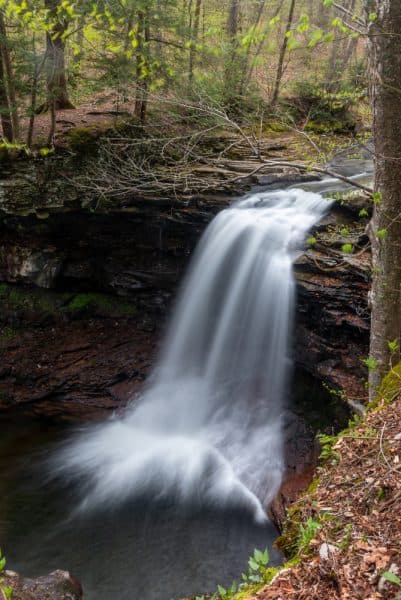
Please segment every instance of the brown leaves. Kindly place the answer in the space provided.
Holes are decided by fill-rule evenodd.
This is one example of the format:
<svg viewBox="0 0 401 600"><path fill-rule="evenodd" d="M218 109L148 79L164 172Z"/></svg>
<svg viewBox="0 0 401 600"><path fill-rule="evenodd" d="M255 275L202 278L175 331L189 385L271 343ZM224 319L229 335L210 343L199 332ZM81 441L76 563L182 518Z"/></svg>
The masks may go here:
<svg viewBox="0 0 401 600"><path fill-rule="evenodd" d="M311 515L322 524L309 548L309 556L303 558L300 564L285 572L257 595L258 600L294 599L299 600L395 600L401 592L395 585L382 579L382 574L392 567L401 572L400 542L401 538L401 438L400 432L401 414L401 398L389 405L383 406L369 414L363 425L349 432L337 442L334 448L339 457L338 464L321 467L319 471L320 483L316 490L296 503L304 521ZM323 547L337 547L337 552L318 552Z"/></svg>

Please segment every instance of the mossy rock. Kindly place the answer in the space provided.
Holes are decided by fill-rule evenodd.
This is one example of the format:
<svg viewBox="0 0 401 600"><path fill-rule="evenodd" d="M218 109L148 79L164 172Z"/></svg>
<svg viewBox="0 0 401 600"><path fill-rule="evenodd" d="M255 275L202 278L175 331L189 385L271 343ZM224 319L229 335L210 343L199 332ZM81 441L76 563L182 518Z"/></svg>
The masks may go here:
<svg viewBox="0 0 401 600"><path fill-rule="evenodd" d="M335 120L310 120L305 127L305 131L307 131L319 134L332 133L348 133L355 128L355 123L350 119L337 119Z"/></svg>
<svg viewBox="0 0 401 600"><path fill-rule="evenodd" d="M111 314L121 316L133 316L136 312L136 308L133 304L110 295L98 293L82 293L74 295L65 308L65 311L70 313L87 314Z"/></svg>
<svg viewBox="0 0 401 600"><path fill-rule="evenodd" d="M401 361L395 366L394 366L388 374L383 379L378 391L377 398L378 403L383 400L387 403L391 402L401 395Z"/></svg>
<svg viewBox="0 0 401 600"><path fill-rule="evenodd" d="M101 130L95 126L89 126L87 127L75 127L68 132L69 147L74 151L83 154L87 154L91 153L97 149L98 138L101 136Z"/></svg>
<svg viewBox="0 0 401 600"><path fill-rule="evenodd" d="M135 315L137 310L133 303L108 294L96 293L84 293L58 292L34 288L30 288L4 283L0 283L0 311L4 313L4 309L19 313L27 311L41 315L57 317L62 313L74 318L97 316L129 317Z"/></svg>

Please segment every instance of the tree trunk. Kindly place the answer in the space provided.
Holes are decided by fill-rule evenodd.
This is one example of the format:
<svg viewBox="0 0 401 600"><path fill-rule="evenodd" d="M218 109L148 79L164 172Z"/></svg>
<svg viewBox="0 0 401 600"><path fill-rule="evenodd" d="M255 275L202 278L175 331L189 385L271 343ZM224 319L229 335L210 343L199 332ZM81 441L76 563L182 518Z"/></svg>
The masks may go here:
<svg viewBox="0 0 401 600"><path fill-rule="evenodd" d="M7 92L5 73L1 53L0 54L0 115L2 127L3 137L6 141L11 142L13 141L13 130L12 125L11 114Z"/></svg>
<svg viewBox="0 0 401 600"><path fill-rule="evenodd" d="M238 102L239 88L241 77L238 73L238 67L237 63L238 53L238 44L237 35L239 27L239 14L240 0L232 0L230 2L226 28L229 45L229 49L226 64L224 82L225 94L225 104L229 110L236 110Z"/></svg>
<svg viewBox="0 0 401 600"><path fill-rule="evenodd" d="M4 97L2 101L6 100L5 121L3 124L3 132L9 141L17 141L19 137L19 119L18 115L14 76L11 61L7 37L7 32L2 11L0 9L0 60L2 63L2 73L0 77L4 87L3 93ZM7 121L8 122L9 119L11 122L11 130ZM5 124L7 135L4 131L4 123Z"/></svg>
<svg viewBox="0 0 401 600"><path fill-rule="evenodd" d="M240 93L241 95L245 92L246 88L246 84L248 75L251 52L252 45L250 43L247 48L246 55L244 61L243 71L241 80L240 85ZM255 33L262 19L263 14L265 9L265 0L261 0L256 14L254 22L252 26L252 33ZM262 49L262 46L259 47Z"/></svg>
<svg viewBox="0 0 401 600"><path fill-rule="evenodd" d="M28 148L31 148L33 141L35 124L36 108L38 91L38 87L40 78L46 59L46 54L44 54L41 61L39 63L38 57L36 53L36 38L33 34L32 45L32 52L34 59L34 69L32 77L31 92L29 112L30 114L28 130L27 137L27 144Z"/></svg>
<svg viewBox="0 0 401 600"><path fill-rule="evenodd" d="M70 101L68 93L65 60L65 43L63 36L67 28L67 23L59 17L57 10L59 4L59 0L45 0L45 6L49 13L49 18L51 22L51 29L46 35L47 76L47 91L48 95L46 109L51 108L55 110L62 110L75 108Z"/></svg>
<svg viewBox="0 0 401 600"><path fill-rule="evenodd" d="M189 53L189 73L188 75L190 88L192 88L193 83L194 71L194 66L196 51L196 44L198 40L201 8L202 0L196 0L195 8L194 21L193 26L191 32L191 43Z"/></svg>
<svg viewBox="0 0 401 600"><path fill-rule="evenodd" d="M274 84L272 96L270 104L271 108L274 108L277 102L280 90L284 69L284 61L287 49L288 44L288 40L287 33L291 30L293 22L295 9L296 0L291 0L290 8L287 23L286 29L283 41L280 50L277 69L275 82Z"/></svg>
<svg viewBox="0 0 401 600"><path fill-rule="evenodd" d="M148 59L147 55L150 38L150 34L149 17L148 13L141 11L138 14L138 42L137 51L136 84L135 115L140 119L141 123L145 123L147 114L148 97L147 99L149 75Z"/></svg>
<svg viewBox="0 0 401 600"><path fill-rule="evenodd" d="M377 13L377 20L370 23L368 35L368 53L370 60L371 86L371 96L374 121L375 159L375 190L381 194L381 199L377 200L371 225L371 232L373 263L373 279L371 297L371 331L370 358L378 366L370 370L370 399L374 398L382 377L390 369L390 361L394 363L399 360L399 349L401 326L401 139L401 2L397 0L364 0L367 14ZM389 343L394 341L398 344L397 348L390 349Z"/></svg>

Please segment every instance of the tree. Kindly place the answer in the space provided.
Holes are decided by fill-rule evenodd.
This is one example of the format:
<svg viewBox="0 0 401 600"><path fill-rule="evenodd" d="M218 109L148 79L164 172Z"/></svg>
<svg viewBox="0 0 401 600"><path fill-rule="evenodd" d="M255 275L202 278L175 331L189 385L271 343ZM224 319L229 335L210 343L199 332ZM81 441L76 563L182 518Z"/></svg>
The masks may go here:
<svg viewBox="0 0 401 600"><path fill-rule="evenodd" d="M45 7L48 11L48 17L50 28L46 33L46 45L47 89L48 93L47 106L55 110L70 109L75 107L70 101L67 86L67 81L65 61L65 40L64 36L68 25L66 17L62 12L61 8L61 4L59 0L45 0Z"/></svg>
<svg viewBox="0 0 401 600"><path fill-rule="evenodd" d="M368 39L368 52L370 59L371 95L374 123L375 157L376 174L375 179L376 203L371 224L371 235L373 259L373 279L371 297L372 316L371 321L370 363L370 396L373 398L382 377L389 368L390 360L397 361L401 355L399 351L401 324L401 134L401 2L397 0L365 0L366 13L369 21Z"/></svg>
<svg viewBox="0 0 401 600"><path fill-rule="evenodd" d="M14 141L18 140L19 134L19 121L17 107L14 76L10 54L7 32L3 13L0 9L0 61L1 65L0 70L0 103L2 118L3 133L6 139L10 141Z"/></svg>
<svg viewBox="0 0 401 600"><path fill-rule="evenodd" d="M288 42L288 34L291 30L293 22L296 0L291 0L286 29L282 44L280 49L277 70L276 75L271 101L271 106L273 109L277 102L278 98L283 74L284 70L284 63L285 55L287 50Z"/></svg>
<svg viewBox="0 0 401 600"><path fill-rule="evenodd" d="M191 40L189 54L189 73L188 75L189 79L190 91L191 91L194 75L194 65L195 61L196 45L198 40L200 19L201 8L201 4L202 0L196 0L195 6L195 10L193 26L191 32Z"/></svg>
<svg viewBox="0 0 401 600"><path fill-rule="evenodd" d="M11 110L8 97L7 90L6 74L5 72L1 49L2 49L3 41L1 41L0 44L0 114L1 122L2 126L3 136L9 142L13 141L13 131L11 115Z"/></svg>

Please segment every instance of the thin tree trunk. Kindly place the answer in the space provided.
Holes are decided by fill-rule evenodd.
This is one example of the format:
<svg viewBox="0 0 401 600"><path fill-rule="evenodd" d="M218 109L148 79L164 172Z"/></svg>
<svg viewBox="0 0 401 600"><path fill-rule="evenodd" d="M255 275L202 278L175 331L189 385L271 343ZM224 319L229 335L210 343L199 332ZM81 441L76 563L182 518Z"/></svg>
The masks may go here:
<svg viewBox="0 0 401 600"><path fill-rule="evenodd" d="M296 0L291 0L290 8L285 33L282 44L280 50L276 75L272 96L270 104L271 108L274 108L277 102L280 90L284 69L284 61L288 45L288 40L287 33L291 30L293 22L296 2Z"/></svg>
<svg viewBox="0 0 401 600"><path fill-rule="evenodd" d="M11 142L13 141L13 129L12 124L11 113L7 91L5 74L2 57L0 52L0 115L3 133L3 137L6 141Z"/></svg>
<svg viewBox="0 0 401 600"><path fill-rule="evenodd" d="M254 70L255 64L255 59L251 64L245 79L245 87L247 87L252 78ZM265 42L265 37L263 36L258 45L255 54L255 58L257 58L260 54L263 48L263 46ZM277 17L281 10L284 3L284 0L280 0L282 1L278 4L274 13L270 18L271 19Z"/></svg>
<svg viewBox="0 0 401 600"><path fill-rule="evenodd" d="M50 108L50 128L48 136L48 146L51 146L50 147L54 146L56 129L56 102L54 98L50 105L49 110Z"/></svg>
<svg viewBox="0 0 401 600"><path fill-rule="evenodd" d="M244 92L246 87L247 75L249 68L250 57L251 51L251 44L249 44L247 49L246 56L244 62L243 71L240 86L240 94L242 95ZM265 0L260 0L259 5L254 22L252 30L254 34L262 18L265 7Z"/></svg>
<svg viewBox="0 0 401 600"><path fill-rule="evenodd" d="M226 29L229 45L229 51L226 64L224 85L225 87L225 102L229 110L235 109L238 101L240 78L237 71L237 66L238 44L237 35L239 27L239 16L240 0L231 0L228 13Z"/></svg>
<svg viewBox="0 0 401 600"><path fill-rule="evenodd" d="M63 37L67 27L67 23L61 20L58 15L57 10L59 4L59 0L45 0L45 7L48 9L52 27L46 34L47 75L47 80L48 104L47 108L58 110L63 110L75 108L70 101L67 86L67 81L65 61L65 43Z"/></svg>
<svg viewBox="0 0 401 600"><path fill-rule="evenodd" d="M191 33L191 42L189 54L189 73L188 75L190 88L192 88L193 83L194 71L194 66L196 51L196 44L198 40L201 8L202 0L196 0L194 18L194 22Z"/></svg>
<svg viewBox="0 0 401 600"><path fill-rule="evenodd" d="M138 14L138 39L137 56L136 79L136 83L137 87L136 91L135 108L135 115L140 119L141 123L145 123L147 114L147 109L148 101L147 97L149 77L149 71L147 55L150 36L149 16L147 12L140 11Z"/></svg>
<svg viewBox="0 0 401 600"><path fill-rule="evenodd" d="M381 200L376 204L371 225L371 233L373 260L373 279L371 297L371 330L370 357L377 367L370 370L370 399L375 397L377 388L383 376L390 369L390 361L397 362L400 356L399 348L390 348L389 343L395 341L399 347L401 327L401 167L401 88L401 2L397 0L365 0L366 14L377 13L377 20L370 23L368 35L368 53L370 60L371 86L371 94L374 122L375 157L375 190L381 194Z"/></svg>
<svg viewBox="0 0 401 600"><path fill-rule="evenodd" d="M2 64L3 76L2 80L5 84L6 94L8 98L7 109L9 115L10 115L12 126L12 130L11 141L17 141L19 137L19 121L15 88L15 83L9 50L7 39L7 32L2 11L0 9L0 50L3 66Z"/></svg>
<svg viewBox="0 0 401 600"><path fill-rule="evenodd" d="M35 125L36 107L38 88L40 76L44 67L46 59L46 53L39 64L38 59L36 52L36 40L34 34L32 42L34 61L35 61L31 87L31 94L29 111L30 113L29 123L27 137L27 144L28 148L31 148L33 140L34 130Z"/></svg>

